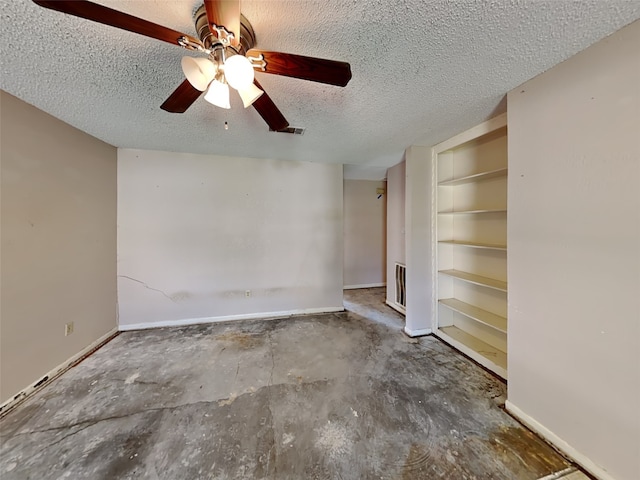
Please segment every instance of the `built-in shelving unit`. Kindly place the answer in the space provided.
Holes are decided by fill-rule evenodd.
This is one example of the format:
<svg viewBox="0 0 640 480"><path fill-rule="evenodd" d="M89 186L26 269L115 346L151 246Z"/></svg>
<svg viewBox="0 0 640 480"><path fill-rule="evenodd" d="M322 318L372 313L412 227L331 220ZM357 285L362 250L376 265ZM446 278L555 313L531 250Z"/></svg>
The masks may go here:
<svg viewBox="0 0 640 480"><path fill-rule="evenodd" d="M447 240L445 241L439 241L439 243L446 244L465 246L472 248L479 248L497 250L506 250L506 246L500 245L485 244L481 243L466 241Z"/></svg>
<svg viewBox="0 0 640 480"><path fill-rule="evenodd" d="M506 209L484 209L482 210L467 210L447 211L443 211L437 213L440 215L458 215L479 214L502 213L506 213Z"/></svg>
<svg viewBox="0 0 640 480"><path fill-rule="evenodd" d="M434 282L436 293L434 300L435 320L434 331L438 336L492 371L505 378L507 374L507 178L507 152L506 113L434 147L433 154L435 177L434 229L435 233L434 252L435 261Z"/></svg>
<svg viewBox="0 0 640 480"><path fill-rule="evenodd" d="M481 364L501 375L506 379L507 359L506 352L491 346L474 336L455 326L449 326L438 329L446 341L459 350L475 359Z"/></svg>
<svg viewBox="0 0 640 480"><path fill-rule="evenodd" d="M480 322L497 330L506 334L507 328L507 318L500 316L453 298L448 299L443 299L439 300L439 303L451 309L472 319Z"/></svg>
<svg viewBox="0 0 640 480"><path fill-rule="evenodd" d="M507 282L462 271L451 269L449 270L440 270L439 273L440 273L471 284L493 289L507 293Z"/></svg>
<svg viewBox="0 0 640 480"><path fill-rule="evenodd" d="M501 168L486 172L469 175L455 179L439 182L438 185L443 186L452 186L494 178L505 176L507 175L507 168Z"/></svg>

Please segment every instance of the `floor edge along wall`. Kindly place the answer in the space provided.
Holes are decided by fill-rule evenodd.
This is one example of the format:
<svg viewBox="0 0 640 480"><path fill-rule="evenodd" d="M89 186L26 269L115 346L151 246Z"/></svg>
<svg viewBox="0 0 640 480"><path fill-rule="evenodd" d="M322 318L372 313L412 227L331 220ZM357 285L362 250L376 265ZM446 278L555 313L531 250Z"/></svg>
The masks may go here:
<svg viewBox="0 0 640 480"><path fill-rule="evenodd" d="M602 480L616 480L605 470L596 464L585 455L580 452L553 432L528 415L508 400L505 401L505 409L515 418L542 438L544 439L569 458L579 465L589 473Z"/></svg>
<svg viewBox="0 0 640 480"><path fill-rule="evenodd" d="M433 171L432 188L435 193L432 209L435 238L431 249L435 267L433 273L435 290L433 310L435 314L433 332L440 338L501 377L507 379L507 176L508 170L507 147L507 117L505 113L432 148Z"/></svg>
<svg viewBox="0 0 640 480"><path fill-rule="evenodd" d="M130 331L169 327L177 327L204 324L229 322L233 321L262 319L266 320L283 318L298 315L307 315L345 312L345 307L320 307L318 308L297 309L284 311L264 312L231 315L212 317L208 317L181 319L129 324L120 324L118 328L121 331Z"/></svg>
<svg viewBox="0 0 640 480"><path fill-rule="evenodd" d="M34 393L50 383L61 375L66 371L74 366L115 337L119 332L117 328L114 328L62 363L31 384L21 390L0 405L0 417L2 417L15 407Z"/></svg>

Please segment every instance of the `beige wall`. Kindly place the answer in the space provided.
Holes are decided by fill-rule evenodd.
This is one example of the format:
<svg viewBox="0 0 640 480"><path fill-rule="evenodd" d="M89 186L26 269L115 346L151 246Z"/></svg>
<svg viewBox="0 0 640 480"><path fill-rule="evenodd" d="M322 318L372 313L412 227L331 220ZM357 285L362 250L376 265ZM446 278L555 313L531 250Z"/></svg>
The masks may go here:
<svg viewBox="0 0 640 480"><path fill-rule="evenodd" d="M387 284L386 299L388 303L395 303L395 262L405 264L405 175L405 160L387 170L387 204L386 237L387 241L386 246L386 278L389 280Z"/></svg>
<svg viewBox="0 0 640 480"><path fill-rule="evenodd" d="M425 335L431 333L433 318L431 304L431 294L433 290L431 246L431 216L432 186L431 149L423 146L411 146L405 152L406 173L405 194L405 221L406 275L406 303L405 332L411 336Z"/></svg>
<svg viewBox="0 0 640 480"><path fill-rule="evenodd" d="M640 286L640 102L640 22L636 22L512 91L508 94L509 164L508 244L509 309L508 362L509 375L508 396L510 405L526 416L536 428L571 452L601 478L637 480L640 476Z"/></svg>
<svg viewBox="0 0 640 480"><path fill-rule="evenodd" d="M386 253L385 234L386 199L385 195L379 196L377 189L385 189L385 181L353 180L344 180L344 286L354 288L385 284L385 257Z"/></svg>
<svg viewBox="0 0 640 480"><path fill-rule="evenodd" d="M76 354L116 326L116 149L58 120L2 91L0 99L1 217L1 286L0 355L1 365L0 402L6 400ZM75 323L75 333L64 337L64 324L71 321Z"/></svg>
<svg viewBox="0 0 640 480"><path fill-rule="evenodd" d="M342 165L123 149L118 150L118 277L119 319L121 328L127 329L262 316L276 314L342 309L343 221L343 192Z"/></svg>

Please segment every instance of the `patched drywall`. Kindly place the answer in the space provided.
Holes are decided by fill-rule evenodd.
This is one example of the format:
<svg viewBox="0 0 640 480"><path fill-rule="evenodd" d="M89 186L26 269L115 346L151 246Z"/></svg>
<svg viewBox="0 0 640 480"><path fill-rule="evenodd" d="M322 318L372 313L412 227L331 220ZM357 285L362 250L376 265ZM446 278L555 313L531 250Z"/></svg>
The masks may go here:
<svg viewBox="0 0 640 480"><path fill-rule="evenodd" d="M640 144L638 137L640 122L640 62L637 51L640 44L640 22L635 23L509 93L509 190L508 221L509 333L508 338L509 402L563 446L601 478L623 480L640 479L640 414L640 197L638 190L640 178Z"/></svg>
<svg viewBox="0 0 640 480"><path fill-rule="evenodd" d="M1 207L1 347L0 404L41 378L116 327L116 149L66 124L6 93L1 91L0 102ZM65 337L65 323L74 323L74 333Z"/></svg>
<svg viewBox="0 0 640 480"><path fill-rule="evenodd" d="M342 166L310 163L123 149L118 149L118 276L119 320L122 329L184 322L205 321L297 311L312 311L342 308L343 219Z"/></svg>
<svg viewBox="0 0 640 480"><path fill-rule="evenodd" d="M406 164L404 160L387 171L387 218L386 222L387 234L386 274L388 279L387 288L386 301L391 304L395 304L395 264L398 263L406 265L405 250L405 202Z"/></svg>
<svg viewBox="0 0 640 480"><path fill-rule="evenodd" d="M381 286L385 284L386 232L386 196L384 192L386 182L382 181L354 180L344 180L344 288L362 288L370 286Z"/></svg>

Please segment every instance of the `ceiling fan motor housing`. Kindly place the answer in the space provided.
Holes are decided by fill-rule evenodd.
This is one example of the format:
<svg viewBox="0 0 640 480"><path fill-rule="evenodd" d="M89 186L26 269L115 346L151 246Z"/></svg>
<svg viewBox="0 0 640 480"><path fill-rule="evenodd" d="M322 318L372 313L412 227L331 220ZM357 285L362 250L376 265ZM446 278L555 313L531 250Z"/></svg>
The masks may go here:
<svg viewBox="0 0 640 480"><path fill-rule="evenodd" d="M217 40L216 36L211 31L208 24L207 12L203 4L194 14L195 27L198 36L203 43L208 50ZM240 18L240 26L239 53L246 54L246 52L255 46L255 33L252 26L248 20L241 13Z"/></svg>

